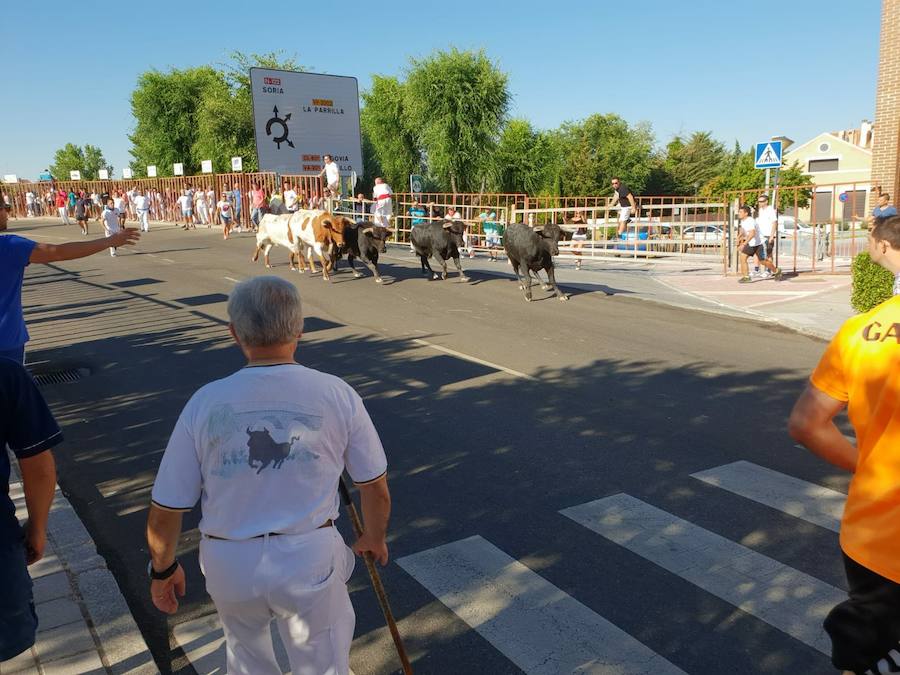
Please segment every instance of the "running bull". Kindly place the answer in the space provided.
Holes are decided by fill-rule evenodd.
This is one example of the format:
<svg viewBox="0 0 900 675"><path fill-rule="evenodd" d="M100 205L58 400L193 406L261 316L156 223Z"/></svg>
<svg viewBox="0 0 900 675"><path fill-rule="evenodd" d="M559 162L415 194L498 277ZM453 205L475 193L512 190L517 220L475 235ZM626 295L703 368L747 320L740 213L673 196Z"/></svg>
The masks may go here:
<svg viewBox="0 0 900 675"><path fill-rule="evenodd" d="M422 273L426 274L431 273L433 279L439 278L429 264L428 259L433 257L442 268L441 279L448 279L447 260L451 257L459 273L459 281L468 281L461 267L459 249L463 244L463 234L465 230L465 224L460 221L451 221L432 221L413 227L411 234L411 242L416 253L420 257Z"/></svg>
<svg viewBox="0 0 900 675"><path fill-rule="evenodd" d="M508 227L504 243L504 247L525 295L526 300L530 302L532 297L530 272L537 272L542 269L546 271L550 285L559 300L564 301L568 299L556 284L553 257L559 254L559 241L563 232L559 225L551 224L531 227L523 223L514 223Z"/></svg>

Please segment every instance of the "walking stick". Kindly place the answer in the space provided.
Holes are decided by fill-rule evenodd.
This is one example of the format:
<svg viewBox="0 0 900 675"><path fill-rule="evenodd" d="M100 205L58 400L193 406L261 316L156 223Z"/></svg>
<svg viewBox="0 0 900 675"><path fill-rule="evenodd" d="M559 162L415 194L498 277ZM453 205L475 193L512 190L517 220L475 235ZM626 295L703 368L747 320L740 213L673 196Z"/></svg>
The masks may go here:
<svg viewBox="0 0 900 675"><path fill-rule="evenodd" d="M400 635L396 622L389 605L388 599L371 553L367 551L363 556L376 596L387 623L403 668L404 675L413 675L413 671ZM362 523L342 475L339 481L339 491L345 506L355 534L359 538L363 532Z"/></svg>

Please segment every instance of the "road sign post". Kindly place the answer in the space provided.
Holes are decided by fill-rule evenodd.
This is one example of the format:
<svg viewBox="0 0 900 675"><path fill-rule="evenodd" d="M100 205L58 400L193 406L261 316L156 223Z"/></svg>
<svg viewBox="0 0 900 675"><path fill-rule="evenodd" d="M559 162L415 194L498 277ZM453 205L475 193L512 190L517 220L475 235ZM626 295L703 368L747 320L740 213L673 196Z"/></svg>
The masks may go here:
<svg viewBox="0 0 900 675"><path fill-rule="evenodd" d="M424 191L424 180L422 176L415 174L410 174L410 191L415 194L421 195Z"/></svg>
<svg viewBox="0 0 900 675"><path fill-rule="evenodd" d="M776 219L774 226L775 247L774 248L775 262L776 268L779 260L779 238L777 215L778 209L776 199L780 170L783 159L783 142L779 140L771 140L766 142L757 143L755 147L755 168L760 169L765 169L765 193L776 213ZM771 174L772 169L776 169L774 185L770 194Z"/></svg>

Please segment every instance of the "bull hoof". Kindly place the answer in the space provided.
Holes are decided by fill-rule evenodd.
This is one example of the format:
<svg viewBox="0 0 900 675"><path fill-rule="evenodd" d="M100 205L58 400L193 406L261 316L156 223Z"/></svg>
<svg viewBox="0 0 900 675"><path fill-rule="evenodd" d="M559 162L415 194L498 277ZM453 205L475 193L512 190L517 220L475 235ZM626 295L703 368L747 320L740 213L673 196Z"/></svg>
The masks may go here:
<svg viewBox="0 0 900 675"><path fill-rule="evenodd" d="M375 281L376 283L381 284L383 283L383 279L379 277L375 279Z"/></svg>
<svg viewBox="0 0 900 675"><path fill-rule="evenodd" d="M438 274L434 273L432 279L434 280L438 280L441 278Z"/></svg>
<svg viewBox="0 0 900 675"><path fill-rule="evenodd" d="M363 274L358 272L354 272L353 277L359 279L357 278L361 278L364 276Z"/></svg>
<svg viewBox="0 0 900 675"><path fill-rule="evenodd" d="M446 280L448 277L449 276L445 273L444 272L441 276L442 281L443 280Z"/></svg>
<svg viewBox="0 0 900 675"><path fill-rule="evenodd" d="M532 302L532 297L530 296L526 296L526 298L525 298L527 302Z"/></svg>
<svg viewBox="0 0 900 675"><path fill-rule="evenodd" d="M552 290L552 287L548 285L542 285L542 290L547 291Z"/></svg>
<svg viewBox="0 0 900 675"><path fill-rule="evenodd" d="M568 296L564 295L561 295L557 298L561 301L566 301L568 300Z"/></svg>
<svg viewBox="0 0 900 675"><path fill-rule="evenodd" d="M466 282L470 280L470 278L466 276L462 275L464 276L460 276L460 281L462 282Z"/></svg>
<svg viewBox="0 0 900 675"><path fill-rule="evenodd" d="M265 265L267 269L271 269L271 265L267 263L266 265Z"/></svg>

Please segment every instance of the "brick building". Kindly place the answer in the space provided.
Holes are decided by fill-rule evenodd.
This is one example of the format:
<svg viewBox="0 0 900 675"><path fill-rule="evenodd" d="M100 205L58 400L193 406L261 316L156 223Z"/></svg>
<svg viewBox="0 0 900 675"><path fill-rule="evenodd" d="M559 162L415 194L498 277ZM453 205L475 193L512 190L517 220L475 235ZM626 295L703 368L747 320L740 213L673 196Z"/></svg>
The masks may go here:
<svg viewBox="0 0 900 675"><path fill-rule="evenodd" d="M900 193L900 172L897 167L900 162L900 0L882 0L882 14L875 122L877 130L874 139L872 161L872 181L877 186L893 195Z"/></svg>

